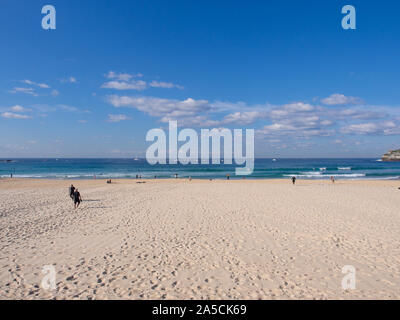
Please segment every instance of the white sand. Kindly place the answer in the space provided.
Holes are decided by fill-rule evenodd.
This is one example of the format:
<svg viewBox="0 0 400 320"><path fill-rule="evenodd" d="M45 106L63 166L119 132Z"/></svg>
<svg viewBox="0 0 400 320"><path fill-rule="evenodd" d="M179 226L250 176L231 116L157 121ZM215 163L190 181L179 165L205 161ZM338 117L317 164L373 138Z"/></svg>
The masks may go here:
<svg viewBox="0 0 400 320"><path fill-rule="evenodd" d="M339 181L334 185L324 181L299 181L294 188L289 181L195 181L179 180L147 181L143 185L127 179L108 186L104 181L72 181L80 190L85 201L76 212L67 194L70 181L4 180L0 181L0 298L7 299L73 299L175 299L339 299L400 298L400 181ZM56 290L48 291L41 288L42 268L46 265L54 265L56 272ZM344 291L341 286L343 265L353 265L356 269L356 289Z"/></svg>

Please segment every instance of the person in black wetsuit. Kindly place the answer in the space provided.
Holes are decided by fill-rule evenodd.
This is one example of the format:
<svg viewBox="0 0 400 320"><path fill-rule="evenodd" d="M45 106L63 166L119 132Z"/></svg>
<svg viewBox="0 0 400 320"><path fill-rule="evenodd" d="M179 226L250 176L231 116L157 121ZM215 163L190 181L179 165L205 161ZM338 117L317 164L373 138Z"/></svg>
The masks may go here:
<svg viewBox="0 0 400 320"><path fill-rule="evenodd" d="M74 197L75 188L72 184L69 189L69 190L70 197L73 201Z"/></svg>
<svg viewBox="0 0 400 320"><path fill-rule="evenodd" d="M79 206L82 200L81 196L78 190L79 189L75 189L75 191L73 195L74 197L74 209L77 209Z"/></svg>
<svg viewBox="0 0 400 320"><path fill-rule="evenodd" d="M291 180L292 180L293 185L295 185L296 181L296 177L294 175Z"/></svg>

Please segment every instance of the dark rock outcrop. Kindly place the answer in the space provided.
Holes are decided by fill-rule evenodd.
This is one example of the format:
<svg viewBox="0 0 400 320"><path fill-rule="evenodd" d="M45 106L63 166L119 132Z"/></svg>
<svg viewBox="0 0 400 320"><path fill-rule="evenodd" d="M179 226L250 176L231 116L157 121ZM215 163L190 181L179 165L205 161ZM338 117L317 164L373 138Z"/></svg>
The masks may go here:
<svg viewBox="0 0 400 320"><path fill-rule="evenodd" d="M398 150L392 150L383 155L382 160L383 161L400 161L400 149Z"/></svg>

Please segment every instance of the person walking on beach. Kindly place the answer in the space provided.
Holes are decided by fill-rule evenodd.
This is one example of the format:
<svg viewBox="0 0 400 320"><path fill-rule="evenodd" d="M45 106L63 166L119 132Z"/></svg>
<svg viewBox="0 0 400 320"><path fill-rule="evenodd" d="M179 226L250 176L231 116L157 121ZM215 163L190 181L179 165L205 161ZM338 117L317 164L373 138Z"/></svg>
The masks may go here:
<svg viewBox="0 0 400 320"><path fill-rule="evenodd" d="M78 190L79 189L75 189L75 191L73 195L74 197L74 209L77 209L82 201L81 195L80 194Z"/></svg>
<svg viewBox="0 0 400 320"><path fill-rule="evenodd" d="M294 175L291 180L292 180L293 185L295 185L296 181L296 177Z"/></svg>
<svg viewBox="0 0 400 320"><path fill-rule="evenodd" d="M69 189L70 198L73 200L74 198L75 187L71 184L70 188Z"/></svg>
<svg viewBox="0 0 400 320"><path fill-rule="evenodd" d="M230 179L230 175L228 174L226 174L226 179L229 180Z"/></svg>
<svg viewBox="0 0 400 320"><path fill-rule="evenodd" d="M334 183L335 183L335 179L334 176L331 176L331 182Z"/></svg>

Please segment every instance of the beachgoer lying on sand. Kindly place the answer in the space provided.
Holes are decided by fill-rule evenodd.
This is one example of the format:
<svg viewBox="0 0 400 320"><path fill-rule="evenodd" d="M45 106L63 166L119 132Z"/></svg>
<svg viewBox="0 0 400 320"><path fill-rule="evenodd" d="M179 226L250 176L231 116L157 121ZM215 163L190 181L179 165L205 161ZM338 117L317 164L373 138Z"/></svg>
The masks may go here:
<svg viewBox="0 0 400 320"><path fill-rule="evenodd" d="M73 195L74 197L74 209L77 209L82 201L83 201L81 196L78 190L79 189L75 189L75 191Z"/></svg>
<svg viewBox="0 0 400 320"><path fill-rule="evenodd" d="M107 184L111 184L112 182L110 178L108 181L107 179Z"/></svg>
<svg viewBox="0 0 400 320"><path fill-rule="evenodd" d="M69 189L69 190L70 197L73 201L74 197L75 188L72 184Z"/></svg>

